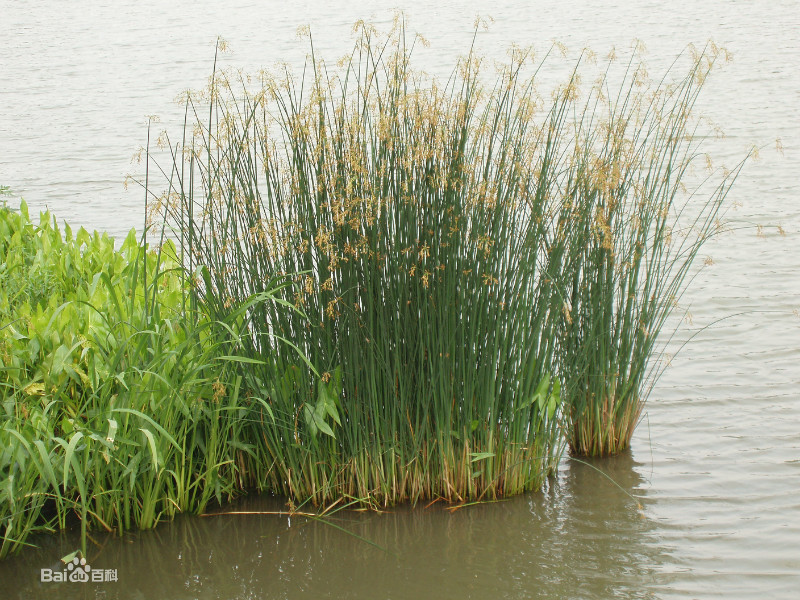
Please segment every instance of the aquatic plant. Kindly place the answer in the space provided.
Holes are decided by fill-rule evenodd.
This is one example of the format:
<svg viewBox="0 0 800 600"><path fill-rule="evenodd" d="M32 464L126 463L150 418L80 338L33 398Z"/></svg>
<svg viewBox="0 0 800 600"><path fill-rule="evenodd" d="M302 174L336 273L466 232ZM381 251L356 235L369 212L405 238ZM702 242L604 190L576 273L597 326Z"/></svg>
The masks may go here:
<svg viewBox="0 0 800 600"><path fill-rule="evenodd" d="M705 135L692 111L705 81L722 50L712 44L702 52L691 49L688 71L673 80L675 65L656 86L646 86L642 66L630 59L615 95L608 88L605 75L591 90L577 123L575 151L571 160L569 178L562 189L563 207L558 220L558 231L569 240L562 281L565 291L563 328L559 336L559 373L564 380L570 425L567 439L573 453L597 456L614 454L627 448L652 387L665 368L663 340L659 343L659 334L693 277L692 264L703 244L723 228L724 199L744 164L743 160L730 171L714 172L709 168L705 178L690 174L697 164L710 167L710 158L699 150Z"/></svg>
<svg viewBox="0 0 800 600"><path fill-rule="evenodd" d="M258 473L265 461L251 456L246 429L252 401L244 397L232 363L224 357L237 337L230 324L216 324L184 309L185 279L173 245L167 241L157 253L141 246L132 231L117 251L111 238L59 227L49 213L43 213L39 227L31 224L24 201L19 212L0 209L0 357L0 402L0 558L20 548L32 532L65 528L76 516L86 544L86 531L95 527L122 532L131 528L149 528L179 512L202 512L210 501L222 502L244 489L242 473ZM145 287L143 273L149 274Z"/></svg>
<svg viewBox="0 0 800 600"><path fill-rule="evenodd" d="M205 94L188 95L185 139L173 147L174 164L165 171L175 184L153 203L164 210L193 272L202 266L200 292L203 308L218 320L279 276L293 276L294 286L284 288L283 301L297 308L290 312L278 303L258 305L247 312L243 384L266 402L261 445L272 460L271 487L294 498L312 498L317 504L351 496L380 504L436 498L454 501L495 497L538 488L556 466L562 444L559 424L560 384L554 376L557 318L564 304L555 282L562 269L558 253L548 253L544 243L556 200L551 192L563 162L559 135L566 137L569 89L562 90L541 123L536 123L531 83L522 76L531 56L517 52L490 92L480 84L480 60L468 55L443 87L413 71L402 27L382 42L370 27L362 25L354 52L335 76L312 53L304 81L262 73L255 93L232 74L216 71ZM289 341L319 370L318 375L279 339Z"/></svg>
<svg viewBox="0 0 800 600"><path fill-rule="evenodd" d="M410 68L412 50L401 23L386 39L361 23L354 52L332 73L312 52L302 79L262 72L254 79L215 69L207 90L186 95L186 123L180 143L158 139L171 153L166 192L154 191L149 147L144 185L151 224L164 224L156 251L130 234L118 251L108 237L59 227L47 212L34 227L23 202L19 213L0 208L0 557L22 547L32 532L66 527L75 515L87 540L87 529L147 528L179 512L195 512L250 488L288 495L292 503L385 505L418 500L480 501L538 488L555 469L566 441L576 454L606 455L627 448L650 389L661 373L659 334L693 276L692 264L703 244L720 229L726 195L742 165L722 174L711 186L685 191L702 139L692 113L698 93L716 58L717 48L693 56L686 76L649 86L633 58L615 84L610 65L581 103L579 62L545 105L534 84L542 62L517 47L491 86L474 52L462 59L444 85Z"/></svg>

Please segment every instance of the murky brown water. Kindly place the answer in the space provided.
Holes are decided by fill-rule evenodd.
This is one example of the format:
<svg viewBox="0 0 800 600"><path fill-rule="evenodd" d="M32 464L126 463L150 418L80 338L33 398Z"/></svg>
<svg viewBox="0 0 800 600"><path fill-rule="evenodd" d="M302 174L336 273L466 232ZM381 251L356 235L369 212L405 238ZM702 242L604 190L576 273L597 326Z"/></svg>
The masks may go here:
<svg viewBox="0 0 800 600"><path fill-rule="evenodd" d="M572 462L543 493L449 511L439 504L413 509L403 508L380 514L341 511L322 522L300 517L225 514L201 518L181 518L154 531L128 535L122 540L99 535L87 559L93 569L117 569L119 582L102 584L40 583L40 571L34 565L48 566L52 559L75 549L76 536L44 538L41 549L0 564L0 574L13 573L9 597L30 598L52 590L58 597L149 598L455 598L656 597L645 589L663 578L655 568L669 553L654 533L655 524L647 518L646 482L636 470L644 466L628 455L590 465ZM286 510L279 500L254 497L214 512L246 511L265 512ZM607 473L613 483L596 469Z"/></svg>
<svg viewBox="0 0 800 600"><path fill-rule="evenodd" d="M77 546L74 538L46 537L39 548L0 564L0 598L572 598L796 598L800 587L800 208L800 116L800 4L795 0L764 2L705 1L682 6L660 1L492 2L404 2L412 27L430 38L431 48L418 53L423 68L445 75L468 42L474 13L492 14L496 23L478 39L485 54L499 56L511 41L543 47L554 37L575 49L588 45L602 52L641 37L656 71L689 42L701 44L710 36L733 52L734 62L712 77L701 108L729 134L709 147L718 162L734 163L753 144L765 145L760 162L749 164L729 199L742 205L730 215L742 229L723 235L706 249L715 264L703 271L684 300L692 315L677 337L696 336L675 359L655 389L629 455L594 463L620 486L584 464L566 461L558 478L542 493L449 512L436 506L380 514L338 513L329 524L271 515L189 518L120 540L96 535L88 564L117 572L119 581L94 585L39 583L40 571ZM293 38L297 25L310 22L321 54L338 57L350 48L349 27L359 16L389 23L391 2L371 3L368 8L305 2L273 9L257 2L215 9L177 0L167 10L153 0L132 3L88 2L75 7L42 0L23 4L0 0L4 31L0 65L0 185L10 185L35 208L46 205L71 222L120 234L141 223L141 193L121 189L132 152L145 140L144 114L159 113L171 123L180 111L166 103L185 87L199 87L208 74L214 36L222 34L236 51L224 60L249 69L281 59L299 65L307 47ZM244 507L259 511L281 509L280 501L249 499ZM782 137L784 156L770 150L776 137Z"/></svg>

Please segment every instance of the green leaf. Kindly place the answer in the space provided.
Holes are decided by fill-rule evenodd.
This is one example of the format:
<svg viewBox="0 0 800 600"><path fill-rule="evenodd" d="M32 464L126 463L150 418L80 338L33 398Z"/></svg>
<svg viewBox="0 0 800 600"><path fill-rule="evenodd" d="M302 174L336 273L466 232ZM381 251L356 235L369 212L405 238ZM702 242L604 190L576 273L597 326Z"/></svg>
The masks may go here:
<svg viewBox="0 0 800 600"><path fill-rule="evenodd" d="M335 438L332 430L328 424L324 421L327 410L326 402L318 402L313 413L314 423L320 431Z"/></svg>
<svg viewBox="0 0 800 600"><path fill-rule="evenodd" d="M335 435L333 431L327 423L316 415L316 412L314 418L315 423L320 431L325 434L335 439Z"/></svg>
<svg viewBox="0 0 800 600"><path fill-rule="evenodd" d="M304 407L304 414L306 422L313 435L316 435L317 431L319 431L336 439L334 433L328 424L324 421L325 411L324 403L318 402L316 406L312 409L307 403Z"/></svg>
<svg viewBox="0 0 800 600"><path fill-rule="evenodd" d="M341 427L341 423L336 406L336 398L332 393L330 388L331 384L327 384L320 380L318 387L318 401L317 405L319 411L320 405L323 411L329 415Z"/></svg>
<svg viewBox="0 0 800 600"><path fill-rule="evenodd" d="M224 356L220 356L219 360L248 364L265 365L265 360L254 359L247 357L228 355Z"/></svg>
<svg viewBox="0 0 800 600"><path fill-rule="evenodd" d="M334 421L337 425L341 426L342 424L336 407L334 403L330 403L325 405L326 412Z"/></svg>
<svg viewBox="0 0 800 600"><path fill-rule="evenodd" d="M315 422L313 410L311 408L307 403L304 407L304 415L305 421L311 432L312 436L316 435L318 429Z"/></svg>
<svg viewBox="0 0 800 600"><path fill-rule="evenodd" d="M125 390L129 390L129 389L124 379L125 373L121 372L117 374L114 376L115 380L119 382Z"/></svg>
<svg viewBox="0 0 800 600"><path fill-rule="evenodd" d="M538 385L534 394L535 401L536 401L540 410L543 409L547 400L547 393L549 389L550 383L550 377L549 373L545 373L543 378Z"/></svg>
<svg viewBox="0 0 800 600"><path fill-rule="evenodd" d="M53 354L53 360L50 372L51 376L57 376L64 372L65 366L68 362L70 357L70 350L66 345L62 344L57 348Z"/></svg>
<svg viewBox="0 0 800 600"><path fill-rule="evenodd" d="M34 444L37 448L42 460L42 467L43 473L56 494L60 497L60 492L56 476L52 466L49 454L42 440L35 440Z"/></svg>
<svg viewBox="0 0 800 600"><path fill-rule="evenodd" d="M147 421L165 438L169 441L178 452L182 455L184 454L183 450L174 438L160 425L151 418L138 410L125 408L114 408L111 412L131 413Z"/></svg>
<svg viewBox="0 0 800 600"><path fill-rule="evenodd" d="M142 453L138 452L132 456L126 467L123 477L126 475L129 475L129 489L134 491L137 476L139 472L138 467L141 461L142 457Z"/></svg>
<svg viewBox="0 0 800 600"><path fill-rule="evenodd" d="M86 496L86 490L84 476L76 457L74 455L77 445L83 437L83 433L77 431L71 438L66 450L64 465L64 478L63 483L65 491L66 490L71 466L75 476L81 498L85 500Z"/></svg>
<svg viewBox="0 0 800 600"><path fill-rule="evenodd" d="M65 565L71 562L75 557L80 556L81 556L81 552L80 550L76 550L61 558L60 561Z"/></svg>
<svg viewBox="0 0 800 600"><path fill-rule="evenodd" d="M561 391L561 387L560 380L556 379L553 384L553 389L551 394L551 398L555 401L556 405L561 403L561 397L560 393Z"/></svg>
<svg viewBox="0 0 800 600"><path fill-rule="evenodd" d="M144 428L138 428L143 432L146 437L151 451L151 455L154 472L158 472L159 461L160 462L158 453L153 435L148 429Z"/></svg>
<svg viewBox="0 0 800 600"><path fill-rule="evenodd" d="M551 396L548 403L547 408L547 410L548 418L552 418L555 413L557 406L555 399Z"/></svg>
<svg viewBox="0 0 800 600"><path fill-rule="evenodd" d="M341 397L342 389L342 371L341 364L335 368L333 374L332 385L331 390L332 394L337 401Z"/></svg>
<svg viewBox="0 0 800 600"><path fill-rule="evenodd" d="M496 453L488 452L482 452L478 453L470 453L471 458L471 462L473 463L490 458L494 457Z"/></svg>

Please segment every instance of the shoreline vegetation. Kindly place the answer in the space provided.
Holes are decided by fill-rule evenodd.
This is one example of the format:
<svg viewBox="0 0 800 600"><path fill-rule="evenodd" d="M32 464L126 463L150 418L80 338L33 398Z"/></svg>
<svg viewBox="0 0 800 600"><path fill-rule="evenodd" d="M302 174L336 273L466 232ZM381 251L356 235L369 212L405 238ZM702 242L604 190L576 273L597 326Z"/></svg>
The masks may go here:
<svg viewBox="0 0 800 600"><path fill-rule="evenodd" d="M186 122L178 143L163 132L157 144L172 157L165 166L145 147L148 222L141 240L132 232L117 250L109 237L60 227L48 212L34 225L23 202L19 211L0 209L0 558L24 547L29 534L80 524L85 549L87 530L150 528L182 511L197 514L249 490L284 495L296 504L381 506L440 499L455 503L484 501L541 488L567 448L575 455L604 456L626 450L652 386L663 370L659 333L690 281L689 270L703 243L720 230L725 197L745 161L730 171L710 171L705 185L687 190L691 169L706 164L693 104L722 50L687 51L681 75L675 65L658 83L650 81L636 52L621 66L610 57L592 86L581 88L581 68L595 58L586 52L545 101L537 89L538 74L549 59L517 47L488 86L484 62L470 50L443 84L411 68L412 41L400 22L387 36L359 23L353 53L332 71L312 50L302 78L263 72L251 78L215 69L207 88L185 96ZM164 174L154 185L149 171Z"/></svg>

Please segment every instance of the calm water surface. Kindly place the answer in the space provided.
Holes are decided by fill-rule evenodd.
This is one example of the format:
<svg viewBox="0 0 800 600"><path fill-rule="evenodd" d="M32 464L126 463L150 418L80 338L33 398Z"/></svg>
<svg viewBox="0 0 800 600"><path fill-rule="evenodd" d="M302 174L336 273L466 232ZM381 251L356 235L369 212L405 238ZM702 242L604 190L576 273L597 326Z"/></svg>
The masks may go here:
<svg viewBox="0 0 800 600"><path fill-rule="evenodd" d="M403 2L412 29L425 34L432 46L417 53L417 65L444 76L470 42L474 14L490 14L496 21L477 41L485 55L501 58L511 41L546 49L553 38L565 42L573 55L586 45L602 53L641 38L655 73L690 42L702 44L710 37L733 52L734 61L715 74L705 90L701 108L728 136L708 145L717 162L732 164L754 144L763 145L761 159L748 165L729 199L741 205L730 215L739 228L718 238L707 249L715 264L703 270L683 302L690 312L675 339L695 338L677 355L654 390L630 454L589 465L568 461L544 492L449 513L438 506L378 514L338 513L329 524L276 515L222 516L186 519L120 540L97 535L88 560L94 568L117 569L119 582L96 584L39 584L39 571L76 547L75 538L54 536L40 541L40 547L0 564L0 598L578 598L796 598L800 587L800 208L800 116L800 1L744 2L717 0L685 3L604 1L544 2ZM319 54L336 59L351 48L350 26L360 17L388 26L394 3L376 2L363 7L342 3L224 3L171 2L169 9L154 1L58 3L53 1L3 2L0 54L0 180L37 210L46 206L71 223L120 235L142 224L142 191L122 188L123 176L140 168L129 159L146 138L146 115L159 114L167 127L177 124L181 110L170 101L184 89L201 87L210 71L214 39L221 34L234 49L223 61L250 71L283 60L300 69L307 46L295 38L296 27L310 22ZM248 499L237 509L261 512L281 510L277 499ZM783 155L773 151L775 138L782 138Z"/></svg>

